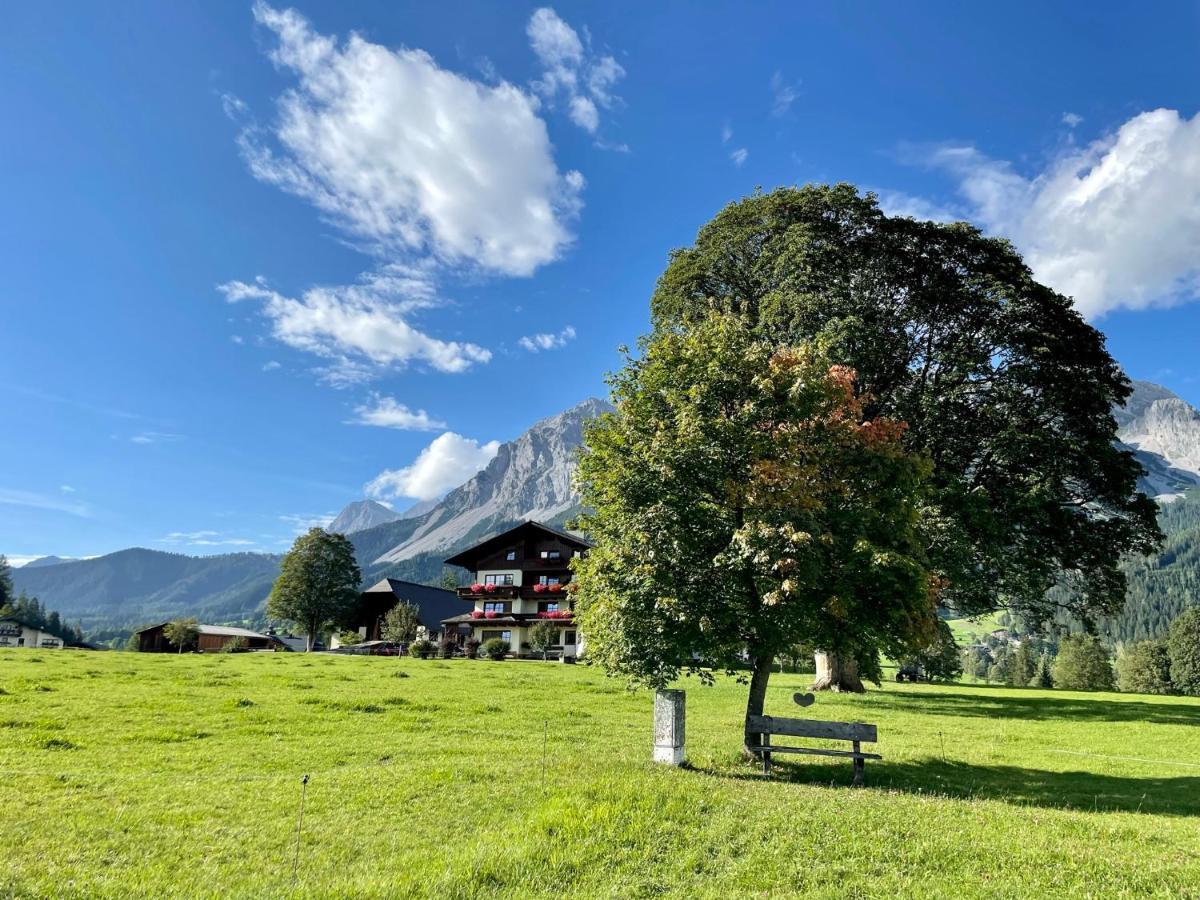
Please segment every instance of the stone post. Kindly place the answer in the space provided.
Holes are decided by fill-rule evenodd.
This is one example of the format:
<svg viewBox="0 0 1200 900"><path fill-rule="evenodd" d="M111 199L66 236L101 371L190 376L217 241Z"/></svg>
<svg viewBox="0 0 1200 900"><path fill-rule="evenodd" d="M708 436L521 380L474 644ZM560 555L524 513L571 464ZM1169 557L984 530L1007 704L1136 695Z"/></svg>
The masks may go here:
<svg viewBox="0 0 1200 900"><path fill-rule="evenodd" d="M677 766L682 765L684 761L685 723L685 690L665 689L656 692L654 704L654 761Z"/></svg>

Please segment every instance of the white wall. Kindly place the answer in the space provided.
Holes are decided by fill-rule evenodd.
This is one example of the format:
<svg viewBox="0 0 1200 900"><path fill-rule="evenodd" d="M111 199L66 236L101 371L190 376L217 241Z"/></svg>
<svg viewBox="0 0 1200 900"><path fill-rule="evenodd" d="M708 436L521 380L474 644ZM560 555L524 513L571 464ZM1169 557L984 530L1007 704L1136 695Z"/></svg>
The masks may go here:
<svg viewBox="0 0 1200 900"><path fill-rule="evenodd" d="M0 633L0 649L21 647L33 649L62 649L64 645L61 639L49 633L30 628L14 621L0 621L0 632L19 631L19 634ZM49 641L54 643L45 647L41 646L43 641Z"/></svg>

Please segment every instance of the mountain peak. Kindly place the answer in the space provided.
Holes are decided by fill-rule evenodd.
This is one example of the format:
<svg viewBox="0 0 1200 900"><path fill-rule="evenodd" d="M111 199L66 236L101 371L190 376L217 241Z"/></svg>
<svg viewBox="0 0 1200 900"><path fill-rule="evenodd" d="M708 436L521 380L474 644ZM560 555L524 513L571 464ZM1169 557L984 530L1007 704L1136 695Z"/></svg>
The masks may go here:
<svg viewBox="0 0 1200 900"><path fill-rule="evenodd" d="M349 503L326 528L329 533L350 534L380 525L399 520L402 516L382 504L372 500L366 499Z"/></svg>
<svg viewBox="0 0 1200 900"><path fill-rule="evenodd" d="M1139 484L1139 489L1163 502L1175 499L1188 489L1200 483L1200 412L1169 390L1152 382L1134 381L1132 394L1123 408L1114 409L1120 441L1135 450L1138 459L1148 472Z"/></svg>

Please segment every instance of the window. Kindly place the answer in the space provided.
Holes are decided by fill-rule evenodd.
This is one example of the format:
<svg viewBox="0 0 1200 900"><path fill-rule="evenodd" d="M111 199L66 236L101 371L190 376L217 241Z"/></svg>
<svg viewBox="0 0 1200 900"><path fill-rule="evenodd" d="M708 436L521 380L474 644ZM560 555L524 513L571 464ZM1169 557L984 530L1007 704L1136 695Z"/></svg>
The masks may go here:
<svg viewBox="0 0 1200 900"><path fill-rule="evenodd" d="M560 551L556 550L542 550L539 556L543 559L559 559L561 555Z"/></svg>
<svg viewBox="0 0 1200 900"><path fill-rule="evenodd" d="M572 645L576 644L576 631L565 631L564 644L568 645Z"/></svg>
<svg viewBox="0 0 1200 900"><path fill-rule="evenodd" d="M506 552L506 560L511 561L516 560L516 551L517 550L513 549Z"/></svg>
<svg viewBox="0 0 1200 900"><path fill-rule="evenodd" d="M481 638L483 642L494 639L500 639L511 642L511 630L483 630L481 633Z"/></svg>
<svg viewBox="0 0 1200 900"><path fill-rule="evenodd" d="M572 555L576 558L581 558L583 553L579 550L575 550Z"/></svg>
<svg viewBox="0 0 1200 900"><path fill-rule="evenodd" d="M560 578L557 576L549 576L543 575L539 577L539 583L545 585L555 585L560 583Z"/></svg>
<svg viewBox="0 0 1200 900"><path fill-rule="evenodd" d="M509 586L513 585L514 576L511 574L497 574L495 575L488 575L484 576L484 584L505 585Z"/></svg>
<svg viewBox="0 0 1200 900"><path fill-rule="evenodd" d="M560 604L556 601L552 601L548 602L539 602L538 606L539 612L557 612L560 608Z"/></svg>
<svg viewBox="0 0 1200 900"><path fill-rule="evenodd" d="M506 613L510 611L510 602L491 602L489 601L484 603L484 612L489 612Z"/></svg>

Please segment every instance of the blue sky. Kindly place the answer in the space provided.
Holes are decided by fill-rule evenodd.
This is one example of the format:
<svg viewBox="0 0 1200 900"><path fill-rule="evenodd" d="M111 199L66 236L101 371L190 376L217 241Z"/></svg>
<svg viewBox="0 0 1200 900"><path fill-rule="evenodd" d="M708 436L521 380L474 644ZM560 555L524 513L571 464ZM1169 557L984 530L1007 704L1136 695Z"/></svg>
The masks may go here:
<svg viewBox="0 0 1200 900"><path fill-rule="evenodd" d="M293 9L240 2L23 5L8 8L0 35L0 292L5 326L0 330L0 551L12 557L94 555L133 545L195 553L284 549L299 530L369 492L400 508L461 481L534 421L603 391L602 373L618 365L617 347L646 331L648 297L672 247L685 244L722 205L761 186L847 180L876 191L891 211L971 220L1018 243L1042 279L1075 296L1132 377L1156 380L1200 404L1198 265L1200 258L1200 6L1194 3L1126 4L557 4L306 3Z"/></svg>

